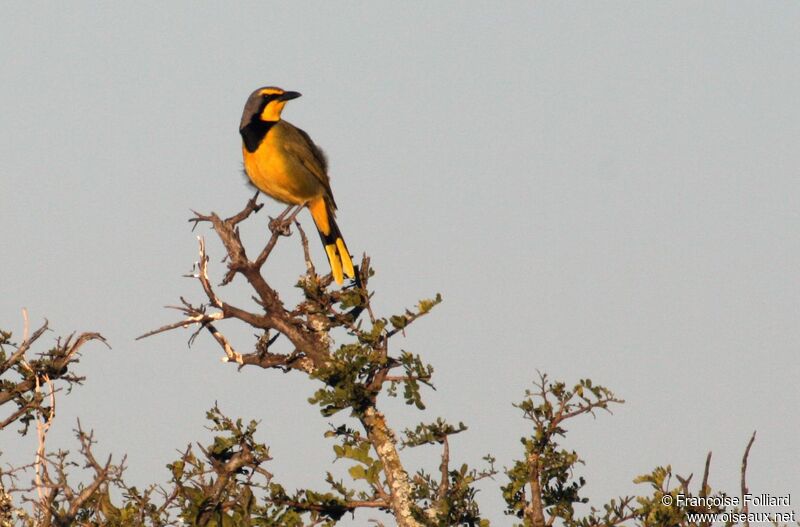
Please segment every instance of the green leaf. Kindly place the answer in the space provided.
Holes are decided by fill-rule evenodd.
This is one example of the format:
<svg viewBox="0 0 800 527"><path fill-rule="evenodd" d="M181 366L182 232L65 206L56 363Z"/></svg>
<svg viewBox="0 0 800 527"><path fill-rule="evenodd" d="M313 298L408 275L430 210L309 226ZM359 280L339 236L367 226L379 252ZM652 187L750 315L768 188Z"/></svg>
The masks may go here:
<svg viewBox="0 0 800 527"><path fill-rule="evenodd" d="M348 472L353 479L356 480L363 479L367 479L367 473L365 468L361 465L354 465L348 469Z"/></svg>

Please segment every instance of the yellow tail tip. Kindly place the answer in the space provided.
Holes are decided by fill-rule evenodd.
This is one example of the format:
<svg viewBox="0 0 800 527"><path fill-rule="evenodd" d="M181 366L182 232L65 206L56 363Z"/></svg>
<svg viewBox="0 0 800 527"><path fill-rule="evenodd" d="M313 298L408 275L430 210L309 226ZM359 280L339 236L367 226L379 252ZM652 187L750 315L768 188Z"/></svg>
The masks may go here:
<svg viewBox="0 0 800 527"><path fill-rule="evenodd" d="M355 279L355 272L353 263L351 257L347 248L342 238L340 237L336 239L336 244L342 264L344 272L350 279Z"/></svg>
<svg viewBox="0 0 800 527"><path fill-rule="evenodd" d="M333 277L337 284L341 285L343 282L343 274L341 261L337 251L336 245L330 244L325 246L325 249L330 265Z"/></svg>

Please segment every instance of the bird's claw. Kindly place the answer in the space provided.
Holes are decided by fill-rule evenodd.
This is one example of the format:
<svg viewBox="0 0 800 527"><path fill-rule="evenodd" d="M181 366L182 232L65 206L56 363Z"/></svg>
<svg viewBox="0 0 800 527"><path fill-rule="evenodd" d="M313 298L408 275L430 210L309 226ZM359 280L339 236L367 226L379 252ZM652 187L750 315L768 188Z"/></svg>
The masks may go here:
<svg viewBox="0 0 800 527"><path fill-rule="evenodd" d="M291 225L291 221L285 218L281 218L277 219L271 217L268 225L270 230L270 231L279 235L284 236L291 236L291 231L290 229Z"/></svg>

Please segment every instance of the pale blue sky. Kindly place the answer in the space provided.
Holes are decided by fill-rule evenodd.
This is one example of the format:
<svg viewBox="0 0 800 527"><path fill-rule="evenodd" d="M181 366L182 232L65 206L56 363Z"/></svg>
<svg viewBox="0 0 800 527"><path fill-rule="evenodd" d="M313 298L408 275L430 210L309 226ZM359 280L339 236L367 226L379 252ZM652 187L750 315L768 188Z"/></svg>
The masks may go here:
<svg viewBox="0 0 800 527"><path fill-rule="evenodd" d="M75 417L96 430L102 452L128 453L132 484L167 480L165 466L188 441L206 437L203 412L216 401L228 413L262 420L262 438L272 446L271 471L288 486L323 487L322 475L333 455L321 434L328 422L304 401L316 387L299 376L220 365L218 346L203 335L189 351L185 331L136 342L132 338L175 318L161 306L201 295L197 283L182 278L196 258L196 241L187 221L190 209L230 214L251 196L242 176L238 124L245 98L258 85L276 85L304 93L287 106L283 117L308 131L329 154L339 222L352 252L372 255L377 307L388 316L440 291L446 301L394 346L422 354L437 370L425 415L389 401L383 405L396 429L441 416L471 427L453 440L453 460L479 464L482 454L493 452L502 468L519 455L526 424L512 407L539 369L569 382L588 376L629 401L612 415L575 423L565 444L584 455L588 495L596 505L615 495L643 491L630 482L637 475L668 462L681 474L700 473L707 450L714 450L711 485L737 494L740 457L753 429L759 434L751 455L749 482L752 492L800 493L796 381L800 372L800 204L800 66L800 5L788 2L397 3L100 4L4 3L0 17L0 237L4 247L0 283L0 326L20 331L23 305L36 322L47 316L56 334L97 329L114 348L88 347L79 368L89 381L62 402L49 446L68 448ZM298 296L292 285L304 268L297 244L284 240L265 272L289 300ZM501 514L500 477L479 494L483 510L498 526L511 522ZM7 431L0 439L3 461L29 461L35 437L19 442ZM251 244L263 239L266 219L263 213L244 232ZM436 467L431 457L412 452L409 463ZM236 284L223 294L244 301L248 292ZM251 332L230 330L243 347ZM220 246L210 242L213 263L221 258Z"/></svg>

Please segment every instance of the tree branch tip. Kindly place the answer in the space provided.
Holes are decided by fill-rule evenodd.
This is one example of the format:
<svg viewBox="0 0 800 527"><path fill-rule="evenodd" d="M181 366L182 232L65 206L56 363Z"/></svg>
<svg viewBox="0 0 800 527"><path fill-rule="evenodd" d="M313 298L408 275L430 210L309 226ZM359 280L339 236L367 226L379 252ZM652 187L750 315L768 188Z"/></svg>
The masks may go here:
<svg viewBox="0 0 800 527"><path fill-rule="evenodd" d="M244 366L244 361L242 355L238 353L234 353L234 357L224 356L220 357L220 362L225 363L234 362L238 364L240 368Z"/></svg>
<svg viewBox="0 0 800 527"><path fill-rule="evenodd" d="M98 340L103 344L110 350L114 348L108 343L107 339L100 334L98 333L91 333L91 340Z"/></svg>

